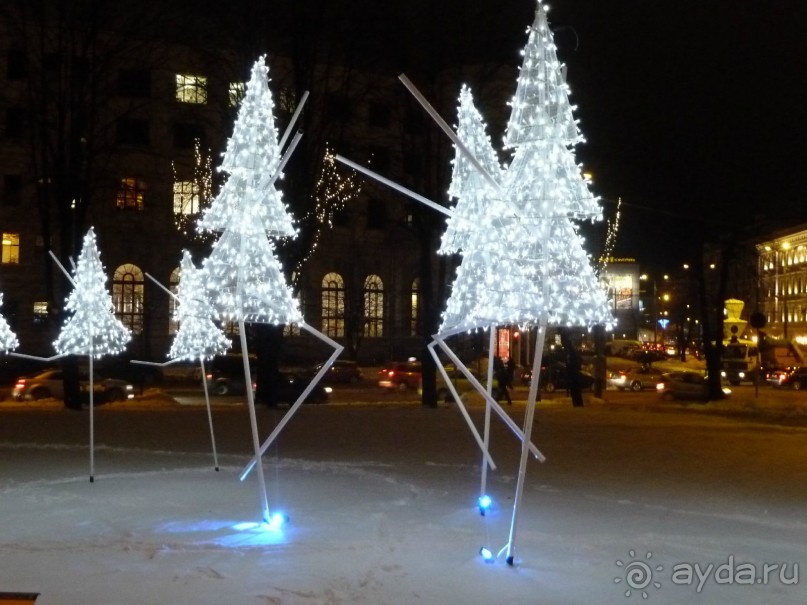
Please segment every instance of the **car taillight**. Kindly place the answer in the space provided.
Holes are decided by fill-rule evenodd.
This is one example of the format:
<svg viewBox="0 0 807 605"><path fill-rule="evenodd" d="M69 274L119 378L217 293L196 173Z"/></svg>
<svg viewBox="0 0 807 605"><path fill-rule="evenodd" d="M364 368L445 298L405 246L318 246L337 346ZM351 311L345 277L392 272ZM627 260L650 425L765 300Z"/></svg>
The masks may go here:
<svg viewBox="0 0 807 605"><path fill-rule="evenodd" d="M26 381L25 379L21 379L16 382L15 387L17 389L22 389L25 387Z"/></svg>

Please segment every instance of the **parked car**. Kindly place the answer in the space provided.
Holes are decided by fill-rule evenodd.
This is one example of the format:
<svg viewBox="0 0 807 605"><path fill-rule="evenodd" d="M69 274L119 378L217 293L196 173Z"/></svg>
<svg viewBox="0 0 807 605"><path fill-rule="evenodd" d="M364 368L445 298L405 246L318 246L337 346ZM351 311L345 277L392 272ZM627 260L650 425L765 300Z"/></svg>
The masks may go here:
<svg viewBox="0 0 807 605"><path fill-rule="evenodd" d="M462 397L464 393L476 390L463 372L452 365L447 365L445 368L450 380L458 394ZM436 383L437 399L447 402L454 402L453 396L441 373L437 370ZM491 393L492 397L498 401L502 396L496 381L494 380ZM485 386L486 382L486 377L481 377L476 371L470 370L469 371L479 383ZM418 387L418 393L422 395L422 379Z"/></svg>
<svg viewBox="0 0 807 605"><path fill-rule="evenodd" d="M559 389L568 389L569 387L566 366L564 362L555 362L548 366L542 366L540 380L540 385L543 390L549 393ZM583 389L590 389L595 381L593 375L584 370L580 370L580 377L581 385ZM529 385L531 382L532 371L529 369L523 372L521 376L522 383Z"/></svg>
<svg viewBox="0 0 807 605"><path fill-rule="evenodd" d="M678 371L662 374L662 381L657 384L657 390L663 399L702 400L708 399L708 390L707 375L701 372L689 371ZM730 396L731 390L726 387L722 387L723 393L725 397Z"/></svg>
<svg viewBox="0 0 807 605"><path fill-rule="evenodd" d="M51 398L58 399L64 399L64 382L62 369L50 368L28 376L18 378L12 391L12 397L17 400L38 400ZM93 372L93 401L99 403L121 401L135 397L133 385L123 380L105 377ZM89 400L90 379L88 371L82 369L79 374L80 386L83 400Z"/></svg>
<svg viewBox="0 0 807 605"><path fill-rule="evenodd" d="M213 395L240 395L246 393L245 387L243 358L239 355L225 355L214 358L210 365L210 369L207 374L208 389ZM310 382L312 376L278 372L276 380L276 387L278 403L294 403ZM324 403L328 401L332 391L331 387L323 386L321 382L316 385L305 399L305 403ZM257 388L256 378L255 357L249 357L253 391Z"/></svg>
<svg viewBox="0 0 807 605"><path fill-rule="evenodd" d="M211 361L206 363L206 377L207 387L210 393L216 395L245 394L244 358L239 354L237 355L223 355L214 357ZM255 389L255 357L249 357L250 371L253 382L252 388Z"/></svg>
<svg viewBox="0 0 807 605"><path fill-rule="evenodd" d="M360 382L363 378L363 373L355 361L341 360L336 360L322 377L321 381L326 384L350 384ZM324 364L324 362L316 365L305 374L313 376L320 371Z"/></svg>
<svg viewBox="0 0 807 605"><path fill-rule="evenodd" d="M662 372L656 370L651 367L645 366L637 366L622 370L610 373L608 381L609 386L621 390L625 390L640 391L644 389L656 389L658 383L662 381Z"/></svg>
<svg viewBox="0 0 807 605"><path fill-rule="evenodd" d="M405 362L395 362L380 370L378 374L379 375L378 386L385 389L395 389L400 390L417 389L420 383L422 374L422 370L420 362L414 361L407 361Z"/></svg>
<svg viewBox="0 0 807 605"><path fill-rule="evenodd" d="M801 390L807 388L807 367L794 366L783 370L776 370L768 373L767 379L768 383L777 387L790 388L794 390Z"/></svg>

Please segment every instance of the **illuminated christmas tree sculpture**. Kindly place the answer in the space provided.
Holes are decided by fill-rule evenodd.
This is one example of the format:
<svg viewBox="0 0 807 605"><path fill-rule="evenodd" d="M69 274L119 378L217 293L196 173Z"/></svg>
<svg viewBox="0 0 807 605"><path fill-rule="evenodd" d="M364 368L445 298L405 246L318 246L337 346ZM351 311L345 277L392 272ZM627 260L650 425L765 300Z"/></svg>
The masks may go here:
<svg viewBox="0 0 807 605"><path fill-rule="evenodd" d="M481 115L475 106L470 88L463 85L459 98L457 135L473 156L467 156L455 146L455 156L453 160L451 183L448 190L449 196L458 200L446 222L446 228L441 240L438 254L451 254L460 252L465 248L470 232L484 227L480 222L486 223L499 217L490 216L492 201L497 195L498 189L489 183L470 159L474 157L491 178L498 183L502 182L504 173L501 163L486 131L486 126Z"/></svg>
<svg viewBox="0 0 807 605"><path fill-rule="evenodd" d="M72 278L68 275L74 287L67 299L66 309L73 314L64 325L54 344L59 356L74 355L87 355L89 362L90 445L90 482L94 481L94 383L93 360L102 356L118 354L124 350L131 337L129 330L115 315L111 297L106 288L107 279L100 258L93 228L85 236Z"/></svg>
<svg viewBox="0 0 807 605"><path fill-rule="evenodd" d="M15 349L20 345L16 335L12 330L7 321L1 314L0 316L0 351L5 352ZM2 307L3 294L0 292L0 307Z"/></svg>
<svg viewBox="0 0 807 605"><path fill-rule="evenodd" d="M342 350L341 346L305 324L270 238L294 237L296 232L290 215L275 184L291 149L282 155L282 143L287 137L291 123L280 142L273 113L274 106L269 86L265 58L261 57L255 62L221 166L228 178L199 222L199 230L221 232L203 266L207 292L220 320L238 322L246 385L252 385L245 328L245 323L297 324L334 348L334 353L263 444L259 441L252 388L246 388L255 455L242 475L242 480L253 467L257 469L260 504L264 522L271 523L261 456Z"/></svg>
<svg viewBox="0 0 807 605"><path fill-rule="evenodd" d="M457 219L440 249L463 252L441 327L429 348L456 400L458 395L447 378L434 347L439 347L484 397L490 408L500 411L488 388L482 387L444 340L462 332L482 328L491 329L490 350L494 349L494 328L498 325L538 326L537 343L523 431L513 430L520 438L522 448L509 542L499 553L507 552L507 562L513 565L516 528L529 451L542 459L530 440L539 383L544 338L547 325L590 326L614 322L605 293L595 274L573 219L601 219L599 201L593 196L574 158L573 146L582 141L569 98L563 67L558 61L552 36L547 26L545 10L539 2L529 35L504 143L515 152L502 177L490 168L489 151L480 141L480 121L461 105L459 136L453 133L403 75L401 80L453 141L457 150L477 173L475 179L455 166L450 191L460 193L454 214L393 183L395 188ZM465 215L463 197L473 210ZM489 361L489 377L492 369L492 357ZM487 448L487 415L485 444Z"/></svg>
<svg viewBox="0 0 807 605"><path fill-rule="evenodd" d="M228 350L231 344L219 326L214 321L215 312L207 296L205 285L205 276L193 263L190 254L186 249L183 253L180 265L180 279L176 293L177 304L174 318L179 326L169 352L169 357L173 360L199 361L200 366L208 419L215 470L219 470L215 439L207 382L205 360L224 353Z"/></svg>

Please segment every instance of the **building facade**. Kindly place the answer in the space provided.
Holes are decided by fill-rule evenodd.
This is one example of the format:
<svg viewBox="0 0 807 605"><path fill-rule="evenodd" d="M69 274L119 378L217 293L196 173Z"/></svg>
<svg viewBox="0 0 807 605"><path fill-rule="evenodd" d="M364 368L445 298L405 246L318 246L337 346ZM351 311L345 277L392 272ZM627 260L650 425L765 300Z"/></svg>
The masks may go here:
<svg viewBox="0 0 807 605"><path fill-rule="evenodd" d="M232 127L251 62L227 50L212 52L205 40L196 46L134 37L124 45L119 34L97 33L95 50L77 56L43 23L41 40L30 40L15 21L0 15L0 113L3 119L0 137L0 230L2 234L0 289L4 294L3 313L20 337L22 352L47 356L62 320L61 311L69 286L48 255L53 251L67 266L88 227L95 229L116 313L135 335L126 355L140 359L164 360L176 327L172 320L173 300L147 277L175 288L182 249L189 249L198 265L207 253L212 239L196 235L193 224L223 180L216 168ZM347 196L289 205L311 210L295 217L301 224L318 223L309 229L309 245L286 269L295 285L306 322L347 345L352 356L369 363L420 354L424 333L422 311L424 265L431 296L445 296L457 259L434 256L443 218L429 219L415 203L379 185L366 182ZM329 138L318 142L415 190L444 202L450 168L451 144L441 136L396 78L336 65L318 65L317 84L304 110L314 128L302 136ZM285 56L268 57L279 132L285 128L300 99L294 62ZM503 112L515 81L512 67L486 65L482 81L492 93L486 98ZM439 75L430 87L438 107L450 122L454 115L460 80L471 69ZM321 353L293 329L288 331L289 350L299 357L317 357ZM313 181L322 176L322 154L295 172Z"/></svg>

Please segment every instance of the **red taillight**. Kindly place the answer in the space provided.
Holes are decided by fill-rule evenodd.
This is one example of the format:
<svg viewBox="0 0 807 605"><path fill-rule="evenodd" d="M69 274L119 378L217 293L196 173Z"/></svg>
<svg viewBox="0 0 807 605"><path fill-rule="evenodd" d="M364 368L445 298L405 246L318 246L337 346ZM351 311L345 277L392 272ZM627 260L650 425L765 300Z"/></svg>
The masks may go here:
<svg viewBox="0 0 807 605"><path fill-rule="evenodd" d="M392 378L394 376L395 372L392 370L391 369L388 373L388 377Z"/></svg>
<svg viewBox="0 0 807 605"><path fill-rule="evenodd" d="M25 387L26 381L25 379L19 379L15 385L16 390L17 389L21 389Z"/></svg>

